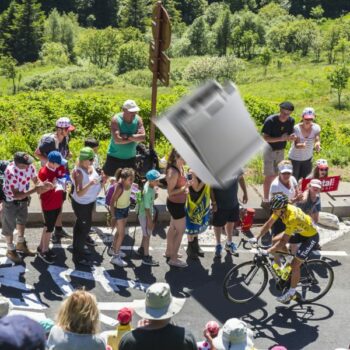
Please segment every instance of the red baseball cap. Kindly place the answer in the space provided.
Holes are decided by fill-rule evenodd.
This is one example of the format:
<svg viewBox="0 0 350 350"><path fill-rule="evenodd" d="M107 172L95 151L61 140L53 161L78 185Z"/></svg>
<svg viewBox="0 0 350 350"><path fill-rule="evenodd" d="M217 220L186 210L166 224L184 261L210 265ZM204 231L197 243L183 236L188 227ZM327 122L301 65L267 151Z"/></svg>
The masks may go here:
<svg viewBox="0 0 350 350"><path fill-rule="evenodd" d="M125 307L120 310L119 310L118 314L117 319L120 323L120 324L125 325L131 322L133 313L133 311L131 308Z"/></svg>

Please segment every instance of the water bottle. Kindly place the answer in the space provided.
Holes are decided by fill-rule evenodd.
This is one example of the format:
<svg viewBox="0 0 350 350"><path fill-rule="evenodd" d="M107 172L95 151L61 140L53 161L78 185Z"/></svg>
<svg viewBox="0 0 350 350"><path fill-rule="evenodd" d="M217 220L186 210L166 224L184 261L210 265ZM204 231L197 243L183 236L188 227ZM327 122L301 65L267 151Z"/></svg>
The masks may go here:
<svg viewBox="0 0 350 350"><path fill-rule="evenodd" d="M272 267L274 270L276 274L276 275L280 277L282 273L282 271L278 263L275 262L272 266Z"/></svg>
<svg viewBox="0 0 350 350"><path fill-rule="evenodd" d="M291 265L289 263L285 263L287 264L283 267L281 276L282 280L287 281L291 273L292 269Z"/></svg>

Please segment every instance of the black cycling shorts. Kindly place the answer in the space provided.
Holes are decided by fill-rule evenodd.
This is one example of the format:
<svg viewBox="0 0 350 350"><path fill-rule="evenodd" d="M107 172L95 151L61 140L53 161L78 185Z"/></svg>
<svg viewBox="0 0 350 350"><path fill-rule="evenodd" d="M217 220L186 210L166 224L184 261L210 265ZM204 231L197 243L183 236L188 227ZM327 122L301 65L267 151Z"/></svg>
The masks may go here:
<svg viewBox="0 0 350 350"><path fill-rule="evenodd" d="M239 205L238 205L233 209L225 209L217 208L217 211L213 213L212 224L215 227L220 227L225 226L227 222L235 222L239 221L240 217L239 216Z"/></svg>
<svg viewBox="0 0 350 350"><path fill-rule="evenodd" d="M300 260L304 260L309 256L311 252L318 243L319 241L319 235L318 233L312 237L308 237L302 236L299 234L293 234L289 240L289 243L295 244L300 243L302 243L301 244L295 256Z"/></svg>

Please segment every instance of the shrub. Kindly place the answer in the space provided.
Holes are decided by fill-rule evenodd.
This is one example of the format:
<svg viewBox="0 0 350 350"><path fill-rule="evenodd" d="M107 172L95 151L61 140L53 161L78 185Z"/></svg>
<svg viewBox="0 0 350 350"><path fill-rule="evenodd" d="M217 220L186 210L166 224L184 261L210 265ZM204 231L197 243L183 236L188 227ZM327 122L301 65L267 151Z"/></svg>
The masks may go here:
<svg viewBox="0 0 350 350"><path fill-rule="evenodd" d="M148 70L133 70L123 74L118 77L118 80L130 84L138 86L150 87L152 84L152 73L151 71L147 69Z"/></svg>
<svg viewBox="0 0 350 350"><path fill-rule="evenodd" d="M41 51L39 55L42 62L46 65L50 65L65 66L68 64L69 60L67 50L65 46L63 44L54 42L46 42L42 47Z"/></svg>
<svg viewBox="0 0 350 350"><path fill-rule="evenodd" d="M195 60L187 66L184 72L184 78L191 82L199 83L209 79L215 79L219 81L231 80L235 81L238 73L240 71L244 68L243 62L235 57L236 56L230 55L232 56L215 57L215 56L199 58Z"/></svg>
<svg viewBox="0 0 350 350"><path fill-rule="evenodd" d="M127 43L120 46L119 55L117 65L118 63L118 74L122 74L129 71L138 69L142 69L146 67L148 62L149 49L147 44L143 42L137 41L132 41Z"/></svg>

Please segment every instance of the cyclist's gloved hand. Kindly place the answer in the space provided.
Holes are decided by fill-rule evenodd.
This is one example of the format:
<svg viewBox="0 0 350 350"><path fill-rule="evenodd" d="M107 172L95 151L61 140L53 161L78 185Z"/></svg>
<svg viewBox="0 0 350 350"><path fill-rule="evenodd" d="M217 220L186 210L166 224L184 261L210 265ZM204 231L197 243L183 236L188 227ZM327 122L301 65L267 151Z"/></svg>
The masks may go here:
<svg viewBox="0 0 350 350"><path fill-rule="evenodd" d="M259 251L262 256L269 256L270 255L266 249L260 249Z"/></svg>
<svg viewBox="0 0 350 350"><path fill-rule="evenodd" d="M258 241L256 237L254 237L249 239L248 238L248 242L252 245L257 244Z"/></svg>

